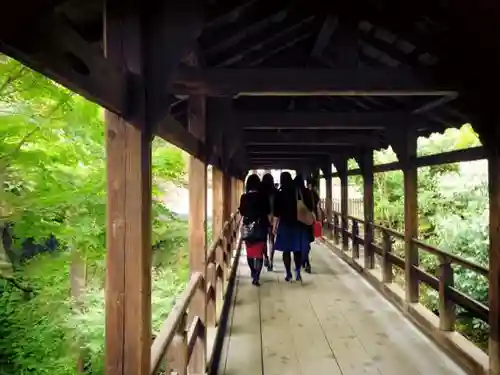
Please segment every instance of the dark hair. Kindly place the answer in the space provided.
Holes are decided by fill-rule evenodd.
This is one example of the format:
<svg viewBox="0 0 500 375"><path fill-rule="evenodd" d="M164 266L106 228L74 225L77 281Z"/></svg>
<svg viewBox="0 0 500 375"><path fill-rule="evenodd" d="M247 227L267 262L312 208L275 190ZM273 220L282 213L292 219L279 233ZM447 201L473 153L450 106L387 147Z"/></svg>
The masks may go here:
<svg viewBox="0 0 500 375"><path fill-rule="evenodd" d="M261 186L261 182L259 176L256 174L252 174L247 178L246 185L246 192L248 192L252 190L259 190Z"/></svg>
<svg viewBox="0 0 500 375"><path fill-rule="evenodd" d="M269 173L266 173L262 178L261 186L264 193L266 194L270 194L273 192L274 188L274 180L273 176Z"/></svg>
<svg viewBox="0 0 500 375"><path fill-rule="evenodd" d="M303 174L298 173L295 178L294 181L295 185L300 188L304 188L304 179L302 175Z"/></svg>
<svg viewBox="0 0 500 375"><path fill-rule="evenodd" d="M280 184L281 188L286 188L293 187L293 181L290 173L288 172L282 172L280 176Z"/></svg>

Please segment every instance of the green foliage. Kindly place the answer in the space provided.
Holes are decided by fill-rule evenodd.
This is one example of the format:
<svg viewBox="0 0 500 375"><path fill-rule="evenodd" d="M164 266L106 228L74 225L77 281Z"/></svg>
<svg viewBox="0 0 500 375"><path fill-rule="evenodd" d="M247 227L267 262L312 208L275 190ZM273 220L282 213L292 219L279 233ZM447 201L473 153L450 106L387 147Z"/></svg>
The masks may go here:
<svg viewBox="0 0 500 375"><path fill-rule="evenodd" d="M35 294L30 296L0 279L0 374L74 374L80 346L86 349L93 375L102 371L104 309L103 294L105 258L106 175L105 171L104 126L102 109L9 58L0 55L0 183L5 188L0 190L0 227L12 222L16 239L7 256L6 250L0 245L0 278L13 277L34 288ZM185 161L180 150L156 139L153 143L153 244L154 259L153 280L153 307L155 327L164 319L176 295L187 277L185 251L186 223L178 221L162 201L162 182L172 181L179 186L184 180ZM21 241L31 236L38 242L52 233L62 243L58 251L38 255L22 263ZM84 260L87 286L79 309L71 299L70 270L74 252Z"/></svg>
<svg viewBox="0 0 500 375"><path fill-rule="evenodd" d="M488 265L488 214L487 165L485 161L457 164L450 164L418 168L418 196L419 238L441 249L486 266ZM399 171L377 173L374 178L375 210L375 222L402 232L404 228L404 200L403 173ZM480 141L470 125L466 124L459 129L449 129L443 134L432 134L428 139L418 138L418 156L430 155L459 149L480 146ZM462 267L454 266L455 288L483 303L487 303L487 290L488 286L486 278ZM479 321L462 310L458 309L457 329L484 349L487 337L487 324ZM421 288L421 302L434 312L438 309L438 293L423 284ZM438 261L435 255L420 251L419 256L421 265L427 272L437 275ZM395 154L390 150L375 153L374 159L376 165L395 161ZM363 179L351 180L361 188Z"/></svg>

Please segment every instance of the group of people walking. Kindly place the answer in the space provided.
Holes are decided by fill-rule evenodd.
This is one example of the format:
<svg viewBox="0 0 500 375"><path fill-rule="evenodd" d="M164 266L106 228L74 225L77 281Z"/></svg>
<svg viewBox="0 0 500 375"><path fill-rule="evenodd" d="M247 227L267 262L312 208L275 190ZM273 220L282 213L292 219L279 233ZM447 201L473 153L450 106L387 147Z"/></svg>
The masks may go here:
<svg viewBox="0 0 500 375"><path fill-rule="evenodd" d="M269 271L273 271L274 257L275 250L282 252L285 271L285 280L290 282L293 278L292 269L292 255L293 259L296 281L301 281L301 269L311 273L310 255L311 244L314 240L313 221L321 221L322 214L319 205L319 197L317 193L312 187L312 181L308 181L307 188L303 178L299 173L294 180L289 172L282 172L280 178L279 189L275 186L273 176L265 173L261 181L258 175L252 174L247 178L245 193L241 196L239 210L243 218L242 229L242 238L245 243L248 264L250 269L253 284L259 286L259 280L262 267L266 266Z"/></svg>

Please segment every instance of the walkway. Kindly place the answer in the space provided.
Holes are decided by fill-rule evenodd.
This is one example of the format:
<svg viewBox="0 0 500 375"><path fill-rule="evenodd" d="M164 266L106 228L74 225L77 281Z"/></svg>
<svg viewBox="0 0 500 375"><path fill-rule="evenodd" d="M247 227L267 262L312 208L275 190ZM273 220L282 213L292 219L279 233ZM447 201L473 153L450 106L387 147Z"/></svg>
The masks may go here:
<svg viewBox="0 0 500 375"><path fill-rule="evenodd" d="M284 282L281 254L277 253L277 271L263 273L261 288L255 288L250 283L245 256L241 258L237 283L235 307L229 322L228 335L224 347L219 371L220 375L296 375L300 374L309 375L351 375L368 374L391 375L443 375L466 374L410 323L398 311L346 264L325 247L317 245L313 250L312 259L314 275L304 275L303 285L296 283L288 284Z"/></svg>

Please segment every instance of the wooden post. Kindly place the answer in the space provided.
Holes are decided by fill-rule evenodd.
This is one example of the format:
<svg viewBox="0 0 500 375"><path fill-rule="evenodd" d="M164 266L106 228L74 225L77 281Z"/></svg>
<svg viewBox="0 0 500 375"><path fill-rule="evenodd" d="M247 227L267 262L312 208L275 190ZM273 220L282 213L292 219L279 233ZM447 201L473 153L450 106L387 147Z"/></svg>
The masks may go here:
<svg viewBox="0 0 500 375"><path fill-rule="evenodd" d="M205 283L207 280L207 257L206 234L207 204L207 166L204 160L200 160L193 156L189 156L189 209L188 232L189 264L191 275L195 272L200 272L204 275ZM206 321L207 308L206 293L197 293L192 301L189 310L189 323L191 323L195 317L199 317L203 325L204 334L203 339L198 341L195 346L190 362L190 373L197 374L201 374L205 373L206 360ZM188 104L188 119L189 131L199 139L203 140L205 136L205 106L206 104L204 96L190 96Z"/></svg>
<svg viewBox="0 0 500 375"><path fill-rule="evenodd" d="M333 239L332 225L333 221L332 212L332 184L331 167L329 164L330 170L327 175L325 171L326 196L325 201L325 209L327 225L327 239Z"/></svg>
<svg viewBox="0 0 500 375"><path fill-rule="evenodd" d="M106 375L149 375L151 338L151 168L151 135L141 131L127 123L116 115L106 111L106 137L108 193L107 218L107 263L106 286Z"/></svg>
<svg viewBox="0 0 500 375"><path fill-rule="evenodd" d="M372 244L373 240L373 228L371 225L374 220L374 203L373 182L374 178L373 171L373 151L371 150L363 153L363 154L358 160L358 164L362 170L363 180L363 200L364 222L364 267L371 270L374 266L374 253Z"/></svg>
<svg viewBox="0 0 500 375"><path fill-rule="evenodd" d="M334 240L335 244L337 244L338 245L340 241L339 230L339 217L337 213L334 214L333 222L333 226Z"/></svg>
<svg viewBox="0 0 500 375"><path fill-rule="evenodd" d="M355 259L359 259L359 244L358 240L359 232L359 225L357 220L353 220L352 225L352 258Z"/></svg>
<svg viewBox="0 0 500 375"><path fill-rule="evenodd" d="M131 86L124 96L129 104L127 109L128 115L142 125L141 129L133 126L117 115L107 111L105 113L106 158L107 170L107 240L105 310L105 373L109 375L149 375L151 354L151 222L152 180L151 169L153 126L150 120L152 114L147 112L151 105L144 90L137 86ZM147 50L142 43L144 38L140 15L135 11L140 4L131 1L125 5L106 2L104 25L104 49L106 58L119 66L127 66L130 71L138 75L150 76L151 71L146 68Z"/></svg>
<svg viewBox="0 0 500 375"><path fill-rule="evenodd" d="M184 313L178 327L177 327L175 335L170 346L170 348L167 354L167 364L166 373L174 372L180 375L187 375L188 362L187 358L188 354L187 329L186 331L187 319L187 315L188 314Z"/></svg>
<svg viewBox="0 0 500 375"><path fill-rule="evenodd" d="M232 212L231 213L232 206L231 208L232 196L232 189L231 178L227 172L225 172L223 178L223 219L225 223L228 219L229 219Z"/></svg>
<svg viewBox="0 0 500 375"><path fill-rule="evenodd" d="M212 239L214 242L221 239L224 222L224 176L223 172L215 167L212 167L212 191L213 199L212 206L213 204L212 213ZM224 291L225 272L224 261L224 253L223 242L222 240L216 248L215 257L215 261L216 265L221 267L222 271L222 275L221 279L217 278L216 285L216 308L219 310L222 306ZM221 311L216 311L216 316L218 317L220 312Z"/></svg>
<svg viewBox="0 0 500 375"><path fill-rule="evenodd" d="M348 249L349 238L348 235L348 186L347 163L347 159L342 159L341 165L336 168L339 172L341 183L341 209L342 237L342 249L346 252Z"/></svg>
<svg viewBox="0 0 500 375"><path fill-rule="evenodd" d="M393 278L393 274L392 263L390 257L392 250L392 240L390 235L385 229L383 232L383 248L382 271L382 283L392 283Z"/></svg>
<svg viewBox="0 0 500 375"><path fill-rule="evenodd" d="M414 267L418 266L419 262L418 250L414 245L412 239L418 237L418 220L417 193L418 175L415 161L417 148L417 137L414 128L408 127L406 136L402 145L397 148L398 152L398 156L403 167L404 179L404 203L405 241L405 281L406 301L410 303L415 303L419 301L419 283L418 276L414 270Z"/></svg>
<svg viewBox="0 0 500 375"><path fill-rule="evenodd" d="M224 177L223 172L216 168L217 167L212 167L212 233L213 241L215 241L220 237L222 229L224 223L223 194L223 181Z"/></svg>
<svg viewBox="0 0 500 375"><path fill-rule="evenodd" d="M454 331L455 317L454 304L447 291L449 287L454 287L454 279L453 270L451 266L451 260L447 257L442 256L439 260L439 319L440 323L439 324L441 330L448 331Z"/></svg>
<svg viewBox="0 0 500 375"><path fill-rule="evenodd" d="M482 137L483 144L487 147L488 157L489 204L489 235L490 239L489 252L489 321L490 329L489 348L490 374L495 375L500 375L500 149L498 145L498 141L499 137L491 135L488 137ZM486 142L488 138L491 142Z"/></svg>
<svg viewBox="0 0 500 375"><path fill-rule="evenodd" d="M226 170L223 176L223 219L225 224L230 218L231 213L232 195L232 189L231 178ZM229 274L229 267L231 259L231 255L229 247L227 231L229 230L227 227L223 237L223 254L224 259L223 266L224 277L226 278L224 280L225 282Z"/></svg>

